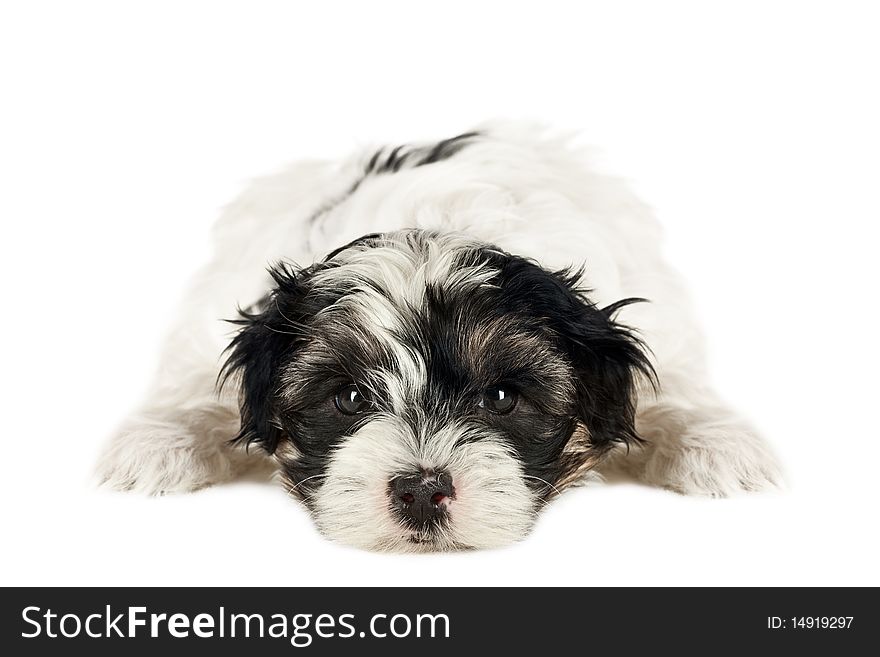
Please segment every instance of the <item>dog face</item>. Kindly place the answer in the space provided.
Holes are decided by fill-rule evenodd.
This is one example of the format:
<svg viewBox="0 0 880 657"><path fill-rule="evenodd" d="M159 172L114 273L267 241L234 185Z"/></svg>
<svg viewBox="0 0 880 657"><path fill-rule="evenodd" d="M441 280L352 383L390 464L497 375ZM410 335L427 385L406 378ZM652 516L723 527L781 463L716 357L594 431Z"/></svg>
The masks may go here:
<svg viewBox="0 0 880 657"><path fill-rule="evenodd" d="M635 376L653 374L639 340L612 319L615 311L633 299L599 310L575 285L576 276L549 272L532 262L456 235L438 235L415 230L365 237L334 252L322 262L300 271L284 265L271 270L276 286L255 314L243 314L242 328L231 343L223 377L236 377L240 384L242 425L238 440L256 443L277 457L286 486L308 506L320 530L331 539L369 549L419 551L492 547L524 537L546 499L590 470L613 444L639 441L633 426Z"/></svg>

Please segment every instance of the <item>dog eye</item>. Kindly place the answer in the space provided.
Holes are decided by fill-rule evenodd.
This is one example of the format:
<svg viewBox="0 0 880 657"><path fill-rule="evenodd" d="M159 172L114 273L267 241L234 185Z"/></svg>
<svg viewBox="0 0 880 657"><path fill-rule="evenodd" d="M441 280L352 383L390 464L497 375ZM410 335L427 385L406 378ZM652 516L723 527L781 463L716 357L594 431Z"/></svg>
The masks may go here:
<svg viewBox="0 0 880 657"><path fill-rule="evenodd" d="M500 414L506 414L513 410L517 402L518 394L512 387L498 385L491 386L485 390L479 406L493 413Z"/></svg>
<svg viewBox="0 0 880 657"><path fill-rule="evenodd" d="M335 401L335 405L340 412L347 415L355 415L360 414L370 408L371 404L370 400L363 396L356 386L352 384L344 387L336 394Z"/></svg>

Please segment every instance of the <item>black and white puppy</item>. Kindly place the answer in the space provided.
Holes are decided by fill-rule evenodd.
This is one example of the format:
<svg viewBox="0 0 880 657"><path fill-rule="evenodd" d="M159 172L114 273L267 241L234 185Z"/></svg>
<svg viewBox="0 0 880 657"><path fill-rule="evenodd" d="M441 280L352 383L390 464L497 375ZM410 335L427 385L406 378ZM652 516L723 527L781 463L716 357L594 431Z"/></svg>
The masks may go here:
<svg viewBox="0 0 880 657"><path fill-rule="evenodd" d="M774 460L760 440L706 386L698 334L677 278L661 260L656 222L620 181L591 172L577 151L529 126L496 125L433 144L368 150L341 164L305 163L256 183L226 211L217 228L217 254L194 288L149 402L120 432L99 464L103 482L113 487L154 493L191 490L227 480L265 464L267 453L288 489L307 504L320 530L332 539L372 550L418 551L478 548L504 545L526 535L543 503L561 490L611 468L649 483L687 493L722 495L776 485L779 479ZM231 316L237 303L249 304L231 341L218 319Z"/></svg>

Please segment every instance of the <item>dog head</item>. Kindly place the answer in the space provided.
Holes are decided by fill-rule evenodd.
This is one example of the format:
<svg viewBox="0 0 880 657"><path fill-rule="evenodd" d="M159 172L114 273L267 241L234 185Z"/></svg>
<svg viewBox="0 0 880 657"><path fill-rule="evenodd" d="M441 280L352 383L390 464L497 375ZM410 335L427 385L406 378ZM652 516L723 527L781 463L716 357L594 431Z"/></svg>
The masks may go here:
<svg viewBox="0 0 880 657"><path fill-rule="evenodd" d="M241 430L237 440L259 445L277 458L286 487L307 505L321 531L334 540L371 549L423 551L490 547L512 542L526 535L545 500L589 471L614 444L638 442L634 424L635 378L653 374L639 339L612 319L617 309L635 300L626 299L601 310L576 285L578 276L545 270L533 262L460 236L413 230L365 237L332 253L324 261L301 270L280 264L271 271L276 286L254 314L243 314L242 328L231 343L223 377L236 377L241 391Z"/></svg>

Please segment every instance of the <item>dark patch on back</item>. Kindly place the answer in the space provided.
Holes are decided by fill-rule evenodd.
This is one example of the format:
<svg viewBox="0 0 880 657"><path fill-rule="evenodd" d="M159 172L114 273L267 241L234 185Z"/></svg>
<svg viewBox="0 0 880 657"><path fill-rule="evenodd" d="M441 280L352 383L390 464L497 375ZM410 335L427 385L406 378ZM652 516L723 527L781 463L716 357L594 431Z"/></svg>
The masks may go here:
<svg viewBox="0 0 880 657"><path fill-rule="evenodd" d="M365 180L371 176L397 172L404 168L415 168L443 161L452 157L485 133L471 131L429 145L421 146L398 145L392 148L386 147L379 148L370 158L364 168L363 175L352 183L348 190L338 197L325 203L309 218L310 225L354 194Z"/></svg>
<svg viewBox="0 0 880 657"><path fill-rule="evenodd" d="M405 167L414 168L443 161L452 157L483 134L479 132L472 131L447 139L438 142L432 145L411 147L406 145L399 145L388 151L386 146L377 150L368 162L365 168L365 176L396 172Z"/></svg>

